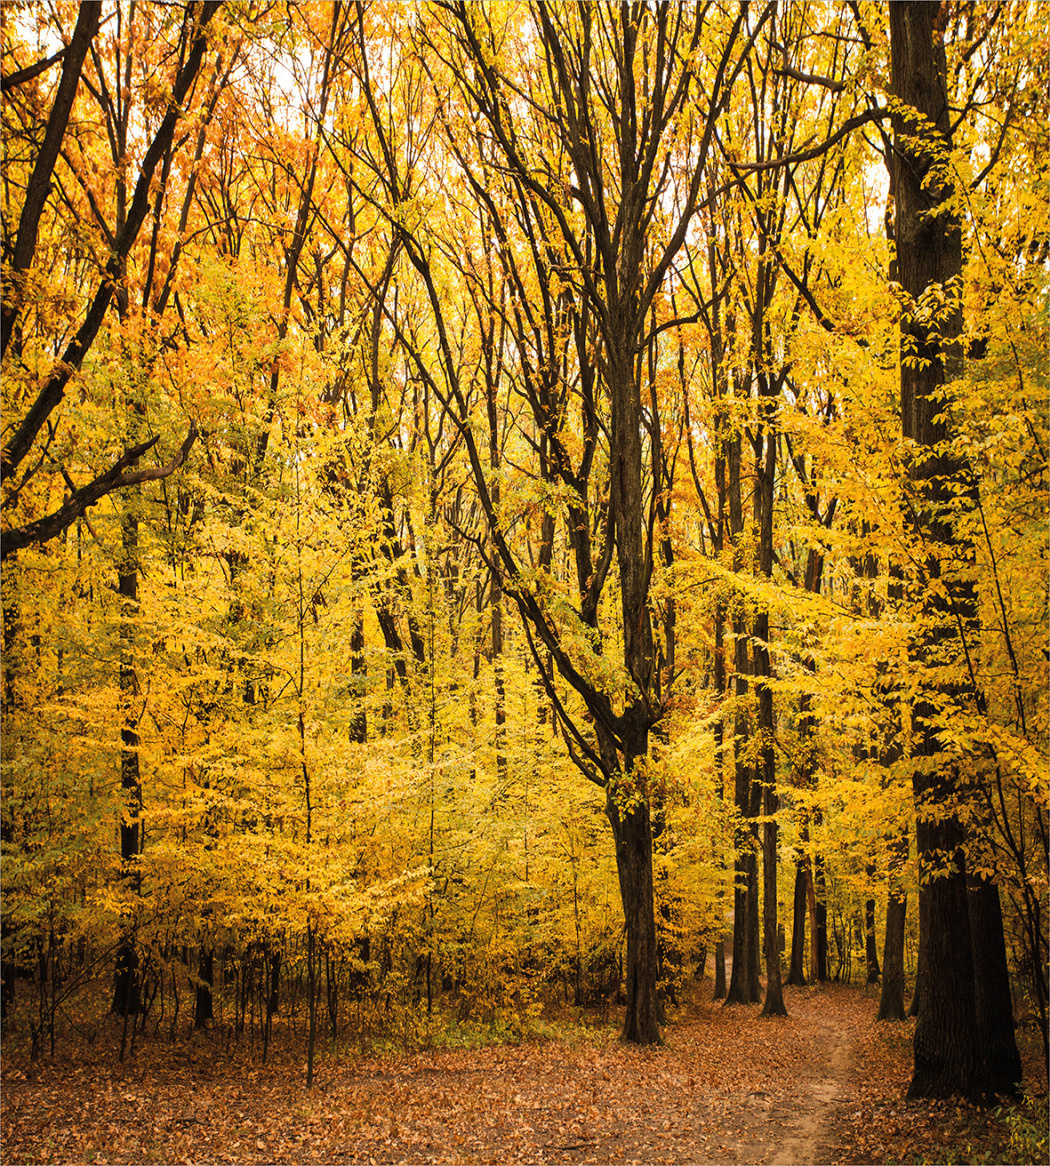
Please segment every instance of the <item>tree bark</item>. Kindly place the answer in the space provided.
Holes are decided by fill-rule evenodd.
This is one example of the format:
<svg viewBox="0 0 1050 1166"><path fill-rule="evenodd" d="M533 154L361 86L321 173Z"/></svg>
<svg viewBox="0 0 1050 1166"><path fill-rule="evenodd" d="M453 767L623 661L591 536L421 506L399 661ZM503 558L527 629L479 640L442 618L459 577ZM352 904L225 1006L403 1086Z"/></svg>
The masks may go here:
<svg viewBox="0 0 1050 1166"><path fill-rule="evenodd" d="M791 955L787 983L793 986L805 986L806 982L804 965L807 911L807 879L804 855L797 853L793 899Z"/></svg>
<svg viewBox="0 0 1050 1166"><path fill-rule="evenodd" d="M890 5L891 86L905 108L895 112L891 178L896 205L895 234L900 285L911 301L901 321L901 433L917 450L910 469L910 523L927 543L964 554L967 548L954 531L950 512L958 507L958 485L965 482L964 463L948 446L952 434L943 391L960 370L962 230L952 206L951 130L944 31L945 6L938 2ZM915 1035L915 1067L909 1097L962 1095L978 1101L992 1089L977 1042L980 1029L974 959L978 950L994 964L998 945L990 937L996 925L990 903L977 899L989 912L979 918L982 932L974 948L968 902L965 817L959 811L967 793L942 738L943 709L954 701L975 698L971 685L957 683L921 689L912 706L913 775L920 870L920 947L919 1012ZM920 568L924 629L917 634L911 655L920 668L962 653L960 638L975 630L976 602L972 584L941 578L941 564L934 549ZM993 1042L1013 1042L1012 1026L994 1034ZM981 1013L991 1026L998 1004Z"/></svg>
<svg viewBox="0 0 1050 1166"><path fill-rule="evenodd" d="M622 799L611 786L607 796L606 811L613 832L626 935L625 970L626 1011L622 1036L625 1041L641 1044L661 1043L656 987L657 949L654 902L651 829L648 804L643 800L632 800L630 789L622 791Z"/></svg>
<svg viewBox="0 0 1050 1166"><path fill-rule="evenodd" d="M968 896L976 996L976 1026L978 1047L982 1056L986 1087L993 1095L1016 1096L1020 1091L1022 1065L1015 1037L1012 1001L998 885L990 880L971 874L968 881Z"/></svg>
<svg viewBox="0 0 1050 1166"><path fill-rule="evenodd" d="M874 898L870 898L865 901L864 925L865 929L865 943L866 983L870 985L879 981L881 974L878 957L875 931L876 925L876 902Z"/></svg>
<svg viewBox="0 0 1050 1166"><path fill-rule="evenodd" d="M880 1002L877 1020L905 1020L904 989L904 944L907 903L907 895L902 885L902 871L908 857L909 846L907 832L901 832L892 842L890 852L886 921Z"/></svg>

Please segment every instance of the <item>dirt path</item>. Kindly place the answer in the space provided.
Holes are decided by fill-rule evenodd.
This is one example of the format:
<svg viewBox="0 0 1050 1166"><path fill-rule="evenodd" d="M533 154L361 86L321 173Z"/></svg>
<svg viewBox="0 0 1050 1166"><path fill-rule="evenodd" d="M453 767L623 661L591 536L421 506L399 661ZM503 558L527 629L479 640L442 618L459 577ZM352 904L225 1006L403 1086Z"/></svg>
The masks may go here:
<svg viewBox="0 0 1050 1166"><path fill-rule="evenodd" d="M842 1106L847 1100L851 1084L852 1050L855 1039L853 1027L847 1026L837 1014L818 1007L813 1008L811 999L809 1008L796 1004L797 1010L811 1012L813 1056L800 1069L792 1115L786 1136L775 1145L771 1156L761 1159L773 1166L787 1166L815 1163L824 1160L817 1149L828 1128L835 1106Z"/></svg>
<svg viewBox="0 0 1050 1166"><path fill-rule="evenodd" d="M875 1003L857 991L828 987L784 991L790 1016L786 1019L762 1020L758 1008L725 1010L727 1017L740 1016L747 1028L740 1035L744 1047L739 1050L758 1085L748 1090L729 1090L716 1106L717 1122L703 1121L696 1132L698 1148L706 1152L696 1160L711 1164L750 1163L772 1166L803 1166L828 1160L820 1147L833 1137L836 1125L853 1094L852 1070L853 1052L860 1030L870 1023ZM709 1012L696 1021L698 1054L710 1040L712 1016Z"/></svg>

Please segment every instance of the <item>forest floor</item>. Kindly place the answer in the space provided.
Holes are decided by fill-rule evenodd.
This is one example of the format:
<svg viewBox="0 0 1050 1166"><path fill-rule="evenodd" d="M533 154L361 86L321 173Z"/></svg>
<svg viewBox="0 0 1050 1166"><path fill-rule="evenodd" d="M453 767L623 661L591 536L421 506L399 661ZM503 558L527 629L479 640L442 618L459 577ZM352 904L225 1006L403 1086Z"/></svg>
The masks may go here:
<svg viewBox="0 0 1050 1166"><path fill-rule="evenodd" d="M785 990L788 1018L759 1019L759 1006L725 1008L713 1002L707 980L667 1028L663 1048L624 1046L611 1028L563 1028L554 1039L363 1058L329 1052L319 1058L315 1088L305 1089L303 1060L283 1058L261 1065L242 1052L222 1053L215 1033L180 1045L148 1043L122 1065L97 1042L74 1055L31 1065L18 1047L4 1049L0 1157L6 1166L22 1163L774 1163L1033 1162L1046 1160L1046 1143L1034 1132L1041 1113L1045 1139L1046 1077L1038 1036L1022 1029L1030 1103L1024 1110L982 1111L958 1103L907 1102L913 1023L876 1023L877 993L833 985Z"/></svg>

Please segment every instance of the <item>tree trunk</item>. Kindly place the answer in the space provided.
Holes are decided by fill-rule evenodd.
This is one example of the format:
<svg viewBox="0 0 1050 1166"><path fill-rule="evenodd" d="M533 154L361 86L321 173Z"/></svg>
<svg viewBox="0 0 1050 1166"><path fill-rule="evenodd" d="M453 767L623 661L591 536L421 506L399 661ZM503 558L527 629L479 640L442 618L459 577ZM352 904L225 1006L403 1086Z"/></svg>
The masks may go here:
<svg viewBox="0 0 1050 1166"><path fill-rule="evenodd" d="M892 886L888 894L880 1003L877 1020L905 1020L904 993L904 940L907 904L907 897L904 892Z"/></svg>
<svg viewBox="0 0 1050 1166"><path fill-rule="evenodd" d="M909 844L907 831L903 831L892 840L890 851L888 892L880 1003L877 1020L905 1020L904 991L904 943L907 903L907 896L902 884L903 869L908 859Z"/></svg>
<svg viewBox="0 0 1050 1166"><path fill-rule="evenodd" d="M806 986L804 967L807 911L807 876L804 856L799 853L796 857L796 868L793 901L793 913L791 953L787 983L794 986Z"/></svg>
<svg viewBox="0 0 1050 1166"><path fill-rule="evenodd" d="M747 952L747 990L750 1003L757 1003L762 999L761 984L761 967L762 961L760 895L758 826L751 826L751 845L746 857L747 865L747 934L746 938Z"/></svg>
<svg viewBox="0 0 1050 1166"><path fill-rule="evenodd" d="M748 824L752 814L752 770L743 756L751 735L751 725L746 703L751 669L747 645L747 627L738 598L733 616L735 712L733 745L734 771L734 799L739 818L734 837L734 905L731 974L725 1004L749 1004L759 1001L757 978L759 922L758 918L757 873L753 828ZM737 434L727 443L728 493L730 531L737 545L734 551L734 570L740 570L744 564L739 544L744 530L741 496L741 439Z"/></svg>
<svg viewBox="0 0 1050 1166"><path fill-rule="evenodd" d="M961 309L957 294L962 275L962 231L952 207L951 130L941 3L908 3L889 6L892 87L905 108L895 113L891 177L896 207L895 233L900 285L915 307L906 309L901 320L901 434L918 451L910 468L910 522L932 549L919 574L925 627L911 649L918 667L962 653L960 638L975 632L977 613L972 584L941 579L938 545L965 561L967 548L951 522L968 478L962 458L950 451L950 416L943 391L961 369ZM974 969L975 951L994 964L999 949L990 932L1002 923L984 899L976 950L972 943L966 880L966 817L959 812L966 791L942 738L943 711L952 701L975 698L972 687L939 684L920 691L912 706L913 774L920 870L920 949L919 1012L915 1035L915 1069L909 1092L911 1098L956 1095L984 1099L990 1087L977 1043L980 1023ZM1013 1041L1012 1026L1001 1033L1004 1043ZM931 315L930 289L940 305ZM981 1011L988 1022L999 1005Z"/></svg>
<svg viewBox="0 0 1050 1166"><path fill-rule="evenodd" d="M723 938L719 938L715 947L714 959L715 975L713 1000L724 999L727 991L726 976L725 943Z"/></svg>
<svg viewBox="0 0 1050 1166"><path fill-rule="evenodd" d="M213 1003L214 971L214 950L210 948L201 947L198 974L199 982L196 987L194 1017L194 1028L201 1029L214 1018Z"/></svg>
<svg viewBox="0 0 1050 1166"><path fill-rule="evenodd" d="M919 895L921 976L917 981L918 1013L914 1045L914 1073L908 1097L945 1097L960 1093L979 1101L984 1095L981 1067L976 1040L976 1013L971 946L965 880L965 856L957 846L947 852L962 875L928 872L928 880ZM945 844L946 824L933 825L920 819L918 827L920 854L933 852Z"/></svg>
<svg viewBox="0 0 1050 1166"><path fill-rule="evenodd" d="M626 1012L622 1036L625 1041L641 1044L661 1043L656 990L657 948L654 904L652 845L649 809L644 799L631 806L629 794L620 805L615 792L610 788L605 809L613 832L626 935L625 974Z"/></svg>
<svg viewBox="0 0 1050 1166"><path fill-rule="evenodd" d="M118 579L118 591L121 598L121 658L119 676L121 699L121 784L124 807L120 828L122 875L135 894L140 891L140 876L134 863L141 850L141 827L142 793L139 763L137 720L130 706L138 687L134 658L132 622L137 611L138 553L138 520L134 515L126 514L122 524L122 556ZM139 1006L137 978L138 962L133 921L124 924L116 959L112 1011L123 1016L138 1014Z"/></svg>
<svg viewBox="0 0 1050 1166"><path fill-rule="evenodd" d="M764 824L763 867L763 905L764 951L766 974L766 992L761 1016L787 1016L787 1011L783 997L781 975L777 902L777 823L771 818L775 811L775 794L771 786L767 786L765 794L765 813L768 819Z"/></svg>
<svg viewBox="0 0 1050 1166"><path fill-rule="evenodd" d="M818 854L814 859L810 883L812 931L812 955L811 980L825 982L829 980L827 960L827 914L826 885L823 858Z"/></svg>
<svg viewBox="0 0 1050 1166"><path fill-rule="evenodd" d="M968 900L976 995L977 1045L983 1058L986 1087L991 1093L1002 1096L1016 1096L1020 1091L1022 1068L1015 1037L1012 1001L1002 920L999 890L995 882L971 874L968 884Z"/></svg>
<svg viewBox="0 0 1050 1166"><path fill-rule="evenodd" d="M878 960L875 929L876 925L876 903L873 897L865 901L865 949L866 971L866 983L870 985L879 981L881 974Z"/></svg>

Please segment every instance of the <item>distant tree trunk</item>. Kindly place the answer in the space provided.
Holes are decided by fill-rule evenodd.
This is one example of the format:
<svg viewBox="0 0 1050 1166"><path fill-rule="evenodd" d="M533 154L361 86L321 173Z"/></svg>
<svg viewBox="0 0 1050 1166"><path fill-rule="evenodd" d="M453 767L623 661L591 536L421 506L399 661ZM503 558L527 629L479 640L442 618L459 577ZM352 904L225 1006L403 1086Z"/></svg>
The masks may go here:
<svg viewBox="0 0 1050 1166"><path fill-rule="evenodd" d="M725 942L723 938L719 938L715 946L714 961L715 977L713 999L717 1000L725 998L727 990L726 977Z"/></svg>
<svg viewBox="0 0 1050 1166"><path fill-rule="evenodd" d="M282 955L280 947L271 947L270 954L270 972L267 1001L267 1013L271 1017L279 1012L279 995Z"/></svg>
<svg viewBox="0 0 1050 1166"><path fill-rule="evenodd" d="M794 986L806 986L806 981L804 969L807 911L807 877L805 856L798 852L796 856L796 867L793 900L791 955L787 983Z"/></svg>
<svg viewBox="0 0 1050 1166"><path fill-rule="evenodd" d="M747 857L747 964L746 971L749 1002L758 1002L762 999L761 984L761 967L762 963L760 893L758 826L754 825L750 828L751 842Z"/></svg>
<svg viewBox="0 0 1050 1166"><path fill-rule="evenodd" d="M213 1002L214 974L214 951L211 947L206 948L202 947L200 953L200 961L198 971L198 982L195 993L194 1028L199 1029L214 1019Z"/></svg>
<svg viewBox="0 0 1050 1166"><path fill-rule="evenodd" d="M823 858L818 853L813 860L809 890L812 935L811 968L811 981L825 982L829 980L827 960L827 912L826 889Z"/></svg>
<svg viewBox="0 0 1050 1166"><path fill-rule="evenodd" d="M132 514L125 514L122 525L122 553L118 576L118 592L121 598L121 628L122 648L119 674L121 699L121 785L124 809L120 825L122 875L136 895L140 889L140 875L135 864L141 849L141 827L142 793L139 763L137 720L132 705L138 686L134 658L132 622L137 612L138 552L138 519ZM125 923L117 951L112 1011L123 1016L138 1014L139 1008L138 983L138 956L133 923Z"/></svg>
<svg viewBox="0 0 1050 1166"><path fill-rule="evenodd" d="M865 903L865 913L864 917L865 939L866 983L870 985L879 981L881 974L878 958L875 932L876 924L876 903L874 898L868 898Z"/></svg>
<svg viewBox="0 0 1050 1166"><path fill-rule="evenodd" d="M350 719L349 738L351 742L362 744L367 742L368 733L367 712L367 665L365 656L364 611L358 610L355 614L351 632L350 648L351 652L351 683L350 688L353 707Z"/></svg>
<svg viewBox="0 0 1050 1166"><path fill-rule="evenodd" d="M907 896L902 884L903 868L907 861L909 847L907 831L903 831L892 841L890 851L886 923L880 1002L877 1020L905 1020L904 991L904 943L907 903Z"/></svg>

